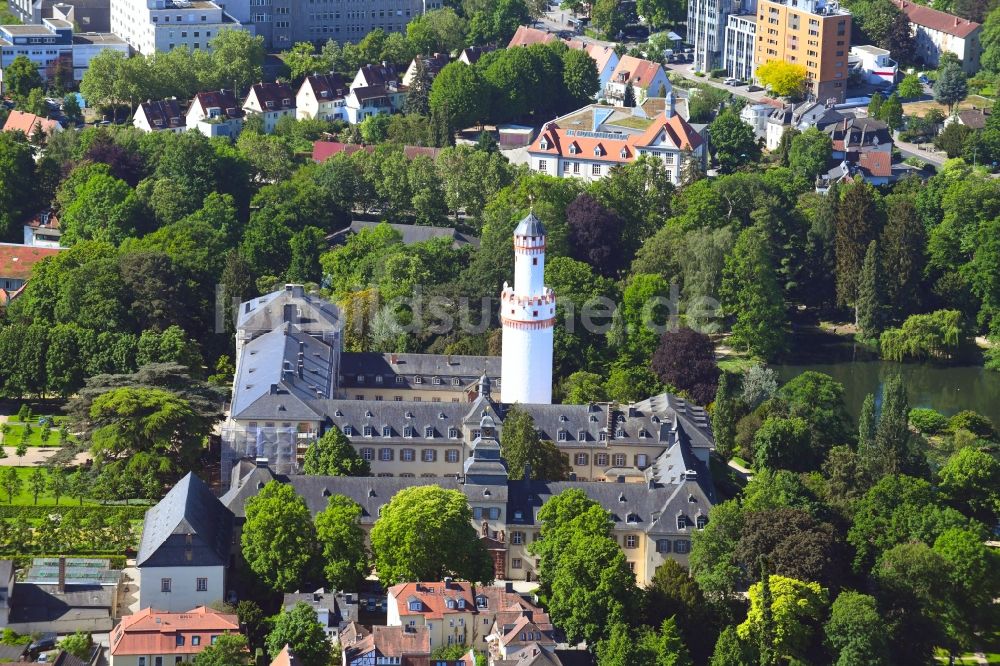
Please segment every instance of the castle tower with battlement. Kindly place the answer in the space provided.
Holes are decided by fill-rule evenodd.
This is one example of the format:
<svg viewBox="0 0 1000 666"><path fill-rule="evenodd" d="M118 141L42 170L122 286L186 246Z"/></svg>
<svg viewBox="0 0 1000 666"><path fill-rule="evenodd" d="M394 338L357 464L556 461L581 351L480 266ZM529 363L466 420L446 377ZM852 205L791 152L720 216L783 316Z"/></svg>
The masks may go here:
<svg viewBox="0 0 1000 666"><path fill-rule="evenodd" d="M542 224L532 212L519 223L514 232L515 267L513 288L505 282L501 295L502 349L502 374L501 399L502 403L551 404L553 355L553 337L555 318L555 293L544 284L546 233Z"/></svg>

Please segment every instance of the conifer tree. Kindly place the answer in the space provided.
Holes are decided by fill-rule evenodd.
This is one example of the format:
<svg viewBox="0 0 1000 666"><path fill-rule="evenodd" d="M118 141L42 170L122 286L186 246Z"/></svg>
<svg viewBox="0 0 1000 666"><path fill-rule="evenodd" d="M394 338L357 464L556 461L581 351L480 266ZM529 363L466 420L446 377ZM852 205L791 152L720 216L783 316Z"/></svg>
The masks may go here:
<svg viewBox="0 0 1000 666"><path fill-rule="evenodd" d="M634 88L631 82L628 82L625 88L623 98L623 106L627 108L635 107L637 102Z"/></svg>
<svg viewBox="0 0 1000 666"><path fill-rule="evenodd" d="M927 233L912 197L899 195L888 197L887 218L879 243L884 277L886 301L902 318L919 308L920 285L926 264Z"/></svg>
<svg viewBox="0 0 1000 666"><path fill-rule="evenodd" d="M877 93L872 95L871 99L868 105L868 115L870 118L879 119L883 100L882 95Z"/></svg>
<svg viewBox="0 0 1000 666"><path fill-rule="evenodd" d="M712 413L712 427L718 453L726 460L732 455L735 443L736 421L733 399L730 394L728 373L724 372L720 376Z"/></svg>
<svg viewBox="0 0 1000 666"><path fill-rule="evenodd" d="M761 620L758 639L760 660L761 666L776 666L778 662L778 656L774 648L775 642L775 623L773 615L773 598L770 585L770 576L763 556L760 561L761 588L760 593Z"/></svg>
<svg viewBox="0 0 1000 666"><path fill-rule="evenodd" d="M858 279L868 244L877 236L879 208L874 188L859 179L846 186L838 206L837 222L835 234L837 303L843 307L853 304L857 296Z"/></svg>
<svg viewBox="0 0 1000 666"><path fill-rule="evenodd" d="M417 56L415 60L416 64L414 78L408 90L404 105L404 109L407 114L418 114L426 116L430 113L429 95L432 79L421 56Z"/></svg>
<svg viewBox="0 0 1000 666"><path fill-rule="evenodd" d="M884 285L877 242L873 240L868 246L858 283L858 292L855 304L856 316L856 324L862 337L866 339L877 339L884 327L884 310L885 306Z"/></svg>
<svg viewBox="0 0 1000 666"><path fill-rule="evenodd" d="M873 473L872 481L876 481L886 475L904 473L912 467L910 459L910 434L908 422L909 405L904 384L899 375L893 375L887 379L884 385L881 412L875 432L873 452L866 462Z"/></svg>
<svg viewBox="0 0 1000 666"><path fill-rule="evenodd" d="M874 394L870 393L864 399L862 408L859 419L858 448L859 455L863 457L870 456L875 443L876 422L875 407L875 399Z"/></svg>

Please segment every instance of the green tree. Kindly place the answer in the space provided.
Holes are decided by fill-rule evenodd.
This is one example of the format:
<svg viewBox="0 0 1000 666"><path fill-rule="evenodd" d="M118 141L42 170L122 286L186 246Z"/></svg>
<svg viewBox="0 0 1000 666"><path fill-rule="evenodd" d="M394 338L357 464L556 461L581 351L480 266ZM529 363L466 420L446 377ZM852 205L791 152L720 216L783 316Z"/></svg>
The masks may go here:
<svg viewBox="0 0 1000 666"><path fill-rule="evenodd" d="M792 170L811 181L819 174L825 172L832 153L832 142L829 135L820 131L814 126L793 137L789 150L789 165Z"/></svg>
<svg viewBox="0 0 1000 666"><path fill-rule="evenodd" d="M242 666L248 663L250 656L246 637L240 634L225 633L218 636L216 640L196 655L194 661L197 666Z"/></svg>
<svg viewBox="0 0 1000 666"><path fill-rule="evenodd" d="M753 446L754 468L759 469L789 469L805 471L818 465L810 450L809 425L804 419L796 417L788 418L768 417L754 435Z"/></svg>
<svg viewBox="0 0 1000 666"><path fill-rule="evenodd" d="M876 239L880 220L879 201L878 196L873 187L858 179L845 187L838 206L835 233L836 271L836 287L838 304L844 306L853 304L857 296L858 282L866 251L871 241Z"/></svg>
<svg viewBox="0 0 1000 666"><path fill-rule="evenodd" d="M315 516L315 522L317 538L322 554L325 578L332 587L339 590L358 589L369 571L368 555L365 545L365 534L360 525L362 509L356 502L342 495L331 495L326 508Z"/></svg>
<svg viewBox="0 0 1000 666"><path fill-rule="evenodd" d="M306 666L328 666L330 659L330 646L323 627L319 622L315 612L306 602L300 602L290 609L284 609L274 618L273 628L267 635L266 642L268 653L276 657L287 644L299 662Z"/></svg>
<svg viewBox="0 0 1000 666"><path fill-rule="evenodd" d="M889 126L890 130L897 130L903 125L903 112L902 105L896 93L892 93L881 107L880 112L880 118Z"/></svg>
<svg viewBox="0 0 1000 666"><path fill-rule="evenodd" d="M885 99L882 95L883 94L875 93L871 95L871 97L867 109L868 116L876 119L880 119L882 106Z"/></svg>
<svg viewBox="0 0 1000 666"><path fill-rule="evenodd" d="M630 80L626 85L623 95L623 106L626 108L632 108L636 106L636 98L634 86Z"/></svg>
<svg viewBox="0 0 1000 666"><path fill-rule="evenodd" d="M38 505L38 499L40 494L44 493L46 486L46 476L41 467L35 467L29 477L28 482L29 489L33 496L34 504Z"/></svg>
<svg viewBox="0 0 1000 666"><path fill-rule="evenodd" d="M827 644L836 657L835 666L885 666L890 663L888 645L888 638L884 622L873 597L851 590L844 590L832 604L830 616L824 627Z"/></svg>
<svg viewBox="0 0 1000 666"><path fill-rule="evenodd" d="M246 90L255 82L261 81L263 77L263 64L265 55L264 40L263 36L255 36L244 30L227 29L218 31L210 41L210 50L215 84L209 88L231 88L237 90Z"/></svg>
<svg viewBox="0 0 1000 666"><path fill-rule="evenodd" d="M743 165L756 162L760 156L760 149L752 127L741 119L737 112L731 108L723 111L709 126L710 144L721 173L732 173Z"/></svg>
<svg viewBox="0 0 1000 666"><path fill-rule="evenodd" d="M368 476L370 472L370 464L361 457L350 443L349 439L335 426L329 429L316 441L309 445L304 458L303 471L306 475L325 476Z"/></svg>
<svg viewBox="0 0 1000 666"><path fill-rule="evenodd" d="M963 100L968 94L968 87L966 75L958 61L949 61L938 71L937 78L934 84L934 97L936 101L946 105L951 113L957 103Z"/></svg>
<svg viewBox="0 0 1000 666"><path fill-rule="evenodd" d="M320 264L320 253L325 248L324 239L325 233L317 227L308 226L300 231L294 233L290 240L291 259L286 278L291 282L303 283L308 282L320 282L322 277L322 270Z"/></svg>
<svg viewBox="0 0 1000 666"><path fill-rule="evenodd" d="M600 374L583 371L576 371L564 380L562 388L565 395L564 402L568 404L586 404L592 402L607 401L607 395Z"/></svg>
<svg viewBox="0 0 1000 666"><path fill-rule="evenodd" d="M926 266L927 232L911 197L906 196L890 196L887 200L887 220L879 241L879 248L882 259L882 274L884 278L884 290L887 303L892 304L897 313L909 313L919 306L922 281Z"/></svg>
<svg viewBox="0 0 1000 666"><path fill-rule="evenodd" d="M769 606L774 628L771 644L765 647L773 650L778 657L805 658L812 638L812 627L825 616L827 603L827 591L817 583L807 582L772 574L769 579L772 600ZM762 594L764 585L759 582L749 588L750 607L746 621L737 627L738 634L743 641L759 635L769 614L765 609L767 595Z"/></svg>
<svg viewBox="0 0 1000 666"><path fill-rule="evenodd" d="M315 45L310 42L296 42L291 49L283 53L283 62L288 67L291 80L299 81L310 74L317 73L324 73L330 69L321 54L317 54Z"/></svg>
<svg viewBox="0 0 1000 666"><path fill-rule="evenodd" d="M106 174L97 173L75 189L71 203L62 210L61 222L65 244L72 244L81 240L92 239L118 244L127 237L135 233L135 227L140 211L140 205L134 190L124 181Z"/></svg>
<svg viewBox="0 0 1000 666"><path fill-rule="evenodd" d="M419 114L425 116L429 115L431 110L429 98L433 80L426 66L424 58L418 56L415 60L416 66L413 80L407 92L405 103L405 110L407 114ZM421 17L417 17L407 27L408 34L414 25Z"/></svg>
<svg viewBox="0 0 1000 666"><path fill-rule="evenodd" d="M243 557L252 571L260 577L262 581L274 590L285 591L298 587L313 574L316 556L316 532L309 511L301 497L296 494L292 486L272 480L254 497L246 502L246 519L241 538Z"/></svg>
<svg viewBox="0 0 1000 666"><path fill-rule="evenodd" d="M724 312L735 317L732 329L732 344L741 346L754 355L764 359L772 359L784 349L787 320L782 295L778 286L770 252L763 231L757 227L749 227L740 234L731 254L726 258L721 291Z"/></svg>
<svg viewBox="0 0 1000 666"><path fill-rule="evenodd" d="M876 339L884 328L885 320L886 300L883 290L885 285L885 281L881 271L880 255L877 241L872 240L868 247L858 280L857 297L855 302L856 320L857 326L862 337L868 339Z"/></svg>
<svg viewBox="0 0 1000 666"><path fill-rule="evenodd" d="M730 392L729 383L729 375L726 371L720 376L712 413L712 426L717 452L725 459L732 457L734 450L736 426L736 408L733 397Z"/></svg>
<svg viewBox="0 0 1000 666"><path fill-rule="evenodd" d="M17 99L26 99L32 90L42 88L43 84L37 65L25 55L21 54L15 57L4 69L4 88Z"/></svg>
<svg viewBox="0 0 1000 666"><path fill-rule="evenodd" d="M870 393L865 396L859 418L858 451L859 455L864 458L874 455L875 447L875 436L877 424L875 409L875 395Z"/></svg>
<svg viewBox="0 0 1000 666"><path fill-rule="evenodd" d="M490 582L494 576L492 559L478 538L476 531L471 525L472 513L465 496L461 492L443 489L437 486L419 486L405 489L397 493L383 509L370 534L370 538L375 564L380 580L389 585L404 581L440 580L448 574L469 581Z"/></svg>
<svg viewBox="0 0 1000 666"><path fill-rule="evenodd" d="M81 660L89 661L93 647L93 640L91 635L82 631L78 631L61 640L58 647Z"/></svg>
<svg viewBox="0 0 1000 666"><path fill-rule="evenodd" d="M938 472L940 489L951 504L967 515L987 525L995 524L1000 513L1000 463L990 454L972 447L966 447L953 454Z"/></svg>
<svg viewBox="0 0 1000 666"><path fill-rule="evenodd" d="M14 467L6 467L0 474L0 485L8 496L8 503L13 504L13 497L21 492L24 484L23 480L18 474L18 468Z"/></svg>
<svg viewBox="0 0 1000 666"><path fill-rule="evenodd" d="M734 626L730 625L724 628L717 639L710 662L710 666L750 666L756 663L751 654L748 646L739 637Z"/></svg>
<svg viewBox="0 0 1000 666"><path fill-rule="evenodd" d="M484 101L487 96L487 90L476 69L470 67L459 61L455 61L445 66L434 79L430 92L429 102L432 113L442 114L450 128L462 128L481 120L485 113Z"/></svg>
<svg viewBox="0 0 1000 666"><path fill-rule="evenodd" d="M711 652L715 636L713 629L712 613L697 582L692 578L686 568L673 559L666 559L656 570L650 584L644 591L645 623L651 626L661 626L664 621L674 618L686 645L697 662L702 663L707 660Z"/></svg>
<svg viewBox="0 0 1000 666"><path fill-rule="evenodd" d="M511 479L523 479L526 465L531 464L532 478L550 481L561 481L568 477L570 467L558 449L550 440L542 441L538 434L537 428L531 415L516 405L509 408L504 418L501 437L502 452L508 466L508 474Z"/></svg>
<svg viewBox="0 0 1000 666"><path fill-rule="evenodd" d="M69 477L64 467L50 468L47 477L47 490L53 497L57 506L59 505L59 500L69 492Z"/></svg>
<svg viewBox="0 0 1000 666"><path fill-rule="evenodd" d="M596 539L610 536L612 524L607 512L597 503L589 498L579 488L566 490L548 499L539 511L538 518L540 525L539 537L529 545L529 551L537 557L540 582L544 591L548 591L561 555L568 547L569 542L576 533L583 533Z"/></svg>
<svg viewBox="0 0 1000 666"><path fill-rule="evenodd" d="M6 234L15 222L19 223L22 218L36 207L35 196L37 190L36 169L31 146L22 140L18 139L16 133L0 133L0 231Z"/></svg>
<svg viewBox="0 0 1000 666"><path fill-rule="evenodd" d="M915 99L923 95L923 87L918 78L917 74L913 73L905 76L899 84L897 88L897 92L900 98L905 99Z"/></svg>
<svg viewBox="0 0 1000 666"><path fill-rule="evenodd" d="M909 406L905 386L900 375L893 375L887 379L883 387L883 396L880 415L875 433L873 457L865 462L871 466L873 480L885 475L904 472L910 468L911 446L911 435L908 423Z"/></svg>
<svg viewBox="0 0 1000 666"><path fill-rule="evenodd" d="M626 16L620 7L620 0L596 0L591 6L591 20L594 27L608 39L618 39L620 33L626 25Z"/></svg>
<svg viewBox="0 0 1000 666"><path fill-rule="evenodd" d="M562 54L563 74L562 72L564 86L571 99L576 103L583 104L590 100L599 92L600 82L594 59L585 51L577 49L568 49Z"/></svg>

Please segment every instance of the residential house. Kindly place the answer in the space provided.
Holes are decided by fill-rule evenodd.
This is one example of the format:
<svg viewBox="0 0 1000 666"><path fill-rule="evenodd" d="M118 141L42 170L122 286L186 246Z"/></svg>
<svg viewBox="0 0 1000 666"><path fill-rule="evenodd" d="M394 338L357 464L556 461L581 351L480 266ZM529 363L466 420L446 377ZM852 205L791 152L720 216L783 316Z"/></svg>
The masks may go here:
<svg viewBox="0 0 1000 666"><path fill-rule="evenodd" d="M292 652L290 647L287 643L276 657L270 662L270 666L301 666L301 661L296 658Z"/></svg>
<svg viewBox="0 0 1000 666"><path fill-rule="evenodd" d="M849 54L849 66L852 72L859 73L867 84L878 85L891 84L895 83L898 72L898 64L891 59L889 50L870 45L851 46Z"/></svg>
<svg viewBox="0 0 1000 666"><path fill-rule="evenodd" d="M636 103L640 104L648 97L666 97L672 92L672 86L662 65L651 61L625 55L619 61L612 73L610 79L605 88L605 96L612 104L623 105L626 88L631 83L635 96Z"/></svg>
<svg viewBox="0 0 1000 666"><path fill-rule="evenodd" d="M982 25L910 0L893 0L894 4L904 13L909 21L915 44L914 56L930 67L936 67L940 64L941 53L948 52L954 54L962 63L963 70L969 75L977 73L980 68Z"/></svg>
<svg viewBox="0 0 1000 666"><path fill-rule="evenodd" d="M797 105L781 105L777 108L772 108L765 125L765 147L770 151L776 150L780 144L781 139L787 129L792 128L801 131L814 127L824 132L835 125L844 121L847 116L823 104L815 102L804 102Z"/></svg>
<svg viewBox="0 0 1000 666"><path fill-rule="evenodd" d="M185 121L187 129L194 129L209 137L224 136L235 138L242 129L245 114L238 101L233 91L224 89L217 91L198 92L191 102L186 115Z"/></svg>
<svg viewBox="0 0 1000 666"><path fill-rule="evenodd" d="M832 152L828 171L818 176L816 187L818 192L826 192L832 182L841 182L860 176L870 184L878 186L889 184L916 170L906 164L893 164L892 153L893 139L888 127L884 122L870 118L856 118L852 116L826 130L832 141Z"/></svg>
<svg viewBox="0 0 1000 666"><path fill-rule="evenodd" d="M421 628L427 631L429 643L432 650L440 646L463 645L477 646L477 629L474 594L470 583L447 580L437 583L404 583L389 588L388 593L386 624L391 627Z"/></svg>
<svg viewBox="0 0 1000 666"><path fill-rule="evenodd" d="M294 118L296 114L295 97L289 85L285 83L275 82L261 82L253 85L242 107L244 112L248 115L259 115L263 117L264 133L272 133L279 119L286 117Z"/></svg>
<svg viewBox="0 0 1000 666"><path fill-rule="evenodd" d="M345 106L347 93L349 89L342 76L335 73L315 74L305 77L296 94L296 119L346 120Z"/></svg>
<svg viewBox="0 0 1000 666"><path fill-rule="evenodd" d="M355 124L362 122L365 118L382 114L389 114L401 111L406 97L407 88L401 84L399 75L394 66L384 63L373 65L366 65L360 68L350 86L350 90L346 98L346 114L348 122Z"/></svg>
<svg viewBox="0 0 1000 666"><path fill-rule="evenodd" d="M448 54L436 53L430 56L418 55L414 57L403 76L402 80L402 84L407 87L411 86L416 76L418 61L422 63L427 74L432 81L446 64L447 65L450 61Z"/></svg>
<svg viewBox="0 0 1000 666"><path fill-rule="evenodd" d="M458 60L470 66L476 64L482 56L497 49L497 46L493 45L487 45L477 46L475 45L467 47L461 51Z"/></svg>
<svg viewBox="0 0 1000 666"><path fill-rule="evenodd" d="M0 561L0 628L7 626L10 618L11 602L11 597L14 589L15 571L12 560L5 559Z"/></svg>
<svg viewBox="0 0 1000 666"><path fill-rule="evenodd" d="M497 659L491 653L488 666L593 666L595 662L592 653L586 650L570 649L555 649L545 643L528 643L514 651L510 652L505 659Z"/></svg>
<svg viewBox="0 0 1000 666"><path fill-rule="evenodd" d="M573 127L569 117L565 123L560 119L547 123L528 150L532 170L560 177L571 177L589 181L604 178L614 166L630 163L642 155L661 160L666 168L669 180L677 186L681 183L686 160L692 159L698 161L704 169L706 153L706 141L692 125L668 108L660 115L643 123L632 121L635 116L611 107L592 106L592 123Z"/></svg>
<svg viewBox="0 0 1000 666"><path fill-rule="evenodd" d="M981 130L985 128L987 120L991 114L990 109L973 107L971 108L958 110L952 115L946 118L943 122L943 126L955 123L962 125L974 130Z"/></svg>
<svg viewBox="0 0 1000 666"><path fill-rule="evenodd" d="M740 112L740 119L753 127L758 138L762 138L766 136L768 120L773 112L778 109L782 109L785 106L779 101L773 100L769 98L763 98L760 102L748 101Z"/></svg>
<svg viewBox="0 0 1000 666"><path fill-rule="evenodd" d="M338 644L340 632L353 622L358 622L359 600L357 593L347 593L334 590L328 591L321 588L314 592L308 593L285 593L282 604L285 609L290 609L299 603L306 603L313 609L319 622L323 627L331 643Z"/></svg>
<svg viewBox="0 0 1000 666"><path fill-rule="evenodd" d="M202 606L183 612L166 612L149 608L145 608L132 615L126 615L110 634L110 666L172 666L178 663L192 663L196 655L215 643L220 636L227 633L237 634L240 630L237 615L219 612Z"/></svg>
<svg viewBox="0 0 1000 666"><path fill-rule="evenodd" d="M144 132L168 131L175 133L180 133L187 130L182 109L176 98L164 99L166 100L147 101L140 104L133 118L133 125Z"/></svg>
<svg viewBox="0 0 1000 666"><path fill-rule="evenodd" d="M524 25L520 25L517 29L508 44L507 48L530 46L536 44L548 44L560 39L555 33L531 27ZM569 48L576 49L583 49L585 46L583 42L579 40L569 39L561 39Z"/></svg>
<svg viewBox="0 0 1000 666"><path fill-rule="evenodd" d="M513 654L532 644L540 645L553 650L557 644L554 628L548 621L548 616L539 612L538 617L534 612L521 609L512 609L498 612L487 640L490 656L497 660L509 659Z"/></svg>
<svg viewBox="0 0 1000 666"><path fill-rule="evenodd" d="M852 116L846 116L841 121L820 129L831 136L832 143L831 159L840 160L853 154L868 152L882 152L891 155L893 143L892 134L885 122L872 118L863 118Z"/></svg>
<svg viewBox="0 0 1000 666"><path fill-rule="evenodd" d="M54 248L59 248L61 235L59 220L51 210L41 212L23 225L23 245L28 246Z"/></svg>
<svg viewBox="0 0 1000 666"><path fill-rule="evenodd" d="M426 627L374 626L370 633L361 634L356 642L346 642L346 635L341 638L342 654L341 665L346 666L368 666L385 665L418 666L426 662L432 651L429 633Z"/></svg>
<svg viewBox="0 0 1000 666"><path fill-rule="evenodd" d="M46 258L54 256L60 252L61 248L31 246L9 243L0 243L0 288L9 294L18 291L29 279L33 268L38 262Z"/></svg>
<svg viewBox="0 0 1000 666"><path fill-rule="evenodd" d="M17 110L11 110L4 124L3 131L7 132L20 131L30 138L38 131L40 130L49 135L63 130L62 125L56 120L50 119L30 113Z"/></svg>
<svg viewBox="0 0 1000 666"><path fill-rule="evenodd" d="M605 90L612 77L613 73L619 64L619 57L612 46L596 43L586 45L586 50L595 62L598 74L599 82L599 88L596 96L600 97Z"/></svg>
<svg viewBox="0 0 1000 666"><path fill-rule="evenodd" d="M161 501L146 513L136 563L139 573L139 607L177 612L222 601L225 597L226 570L230 562L233 515L214 495L206 484L192 473L187 473Z"/></svg>

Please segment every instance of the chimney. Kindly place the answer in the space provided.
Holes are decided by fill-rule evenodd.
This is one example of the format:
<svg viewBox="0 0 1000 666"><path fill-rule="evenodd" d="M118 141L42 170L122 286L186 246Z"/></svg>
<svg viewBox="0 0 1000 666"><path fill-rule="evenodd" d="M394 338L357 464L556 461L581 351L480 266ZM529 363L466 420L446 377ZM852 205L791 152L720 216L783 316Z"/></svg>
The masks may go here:
<svg viewBox="0 0 1000 666"><path fill-rule="evenodd" d="M255 466L258 468L267 468L268 464L268 459L265 457L256 457L255 460Z"/></svg>
<svg viewBox="0 0 1000 666"><path fill-rule="evenodd" d="M532 465L527 461L524 465L524 480L530 480L532 473Z"/></svg>
<svg viewBox="0 0 1000 666"><path fill-rule="evenodd" d="M61 593L65 593L66 589L66 557L60 557L58 561L58 591Z"/></svg>

